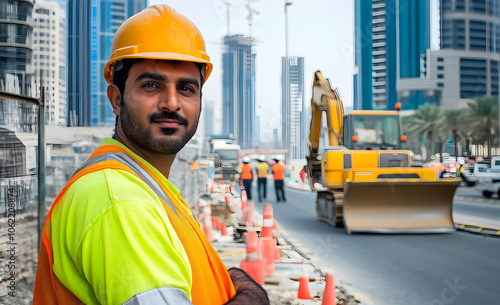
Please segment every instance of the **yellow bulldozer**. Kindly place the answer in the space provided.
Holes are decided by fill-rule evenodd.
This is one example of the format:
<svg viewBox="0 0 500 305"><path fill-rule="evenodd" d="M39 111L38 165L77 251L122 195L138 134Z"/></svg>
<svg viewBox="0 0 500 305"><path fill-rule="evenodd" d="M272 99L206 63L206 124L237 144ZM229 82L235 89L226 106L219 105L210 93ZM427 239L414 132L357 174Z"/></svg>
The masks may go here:
<svg viewBox="0 0 500 305"><path fill-rule="evenodd" d="M452 204L454 193L461 179L437 179L434 169L412 166L412 151L402 149L406 139L402 132L402 127L399 111L357 110L345 115L343 105L337 91L332 89L329 82L324 78L320 71L316 71L314 75L311 104L311 123L309 133L309 152L306 168L311 188L317 192L316 209L318 218L335 226L344 226L349 234L354 232L405 233L420 233L453 231ZM323 129L322 122L323 111L326 115L326 140L324 151L320 154L319 149Z"/></svg>

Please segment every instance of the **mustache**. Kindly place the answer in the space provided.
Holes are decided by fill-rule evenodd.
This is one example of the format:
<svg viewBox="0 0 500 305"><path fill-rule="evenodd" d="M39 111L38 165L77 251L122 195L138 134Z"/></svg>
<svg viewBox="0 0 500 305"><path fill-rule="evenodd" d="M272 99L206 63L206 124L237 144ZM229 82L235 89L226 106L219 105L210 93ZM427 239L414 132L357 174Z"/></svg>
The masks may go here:
<svg viewBox="0 0 500 305"><path fill-rule="evenodd" d="M159 113L154 113L149 116L150 122L152 122L155 120L167 119L179 121L181 124L188 125L188 120L184 117L180 115L176 112L163 112Z"/></svg>

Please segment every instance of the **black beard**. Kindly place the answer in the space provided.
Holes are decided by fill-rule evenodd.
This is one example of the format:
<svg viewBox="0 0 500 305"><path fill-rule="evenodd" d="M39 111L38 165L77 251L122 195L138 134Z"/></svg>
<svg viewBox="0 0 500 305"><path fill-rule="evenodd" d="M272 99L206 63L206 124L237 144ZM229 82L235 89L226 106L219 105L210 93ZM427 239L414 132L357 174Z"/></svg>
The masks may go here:
<svg viewBox="0 0 500 305"><path fill-rule="evenodd" d="M123 132L127 139L138 146L156 153L168 155L177 154L193 136L197 129L198 123L198 118L193 122L191 128L187 119L174 112L168 112L156 113L149 116L149 121L151 122L156 119L165 119L165 118L178 120L181 124L185 124L187 131L185 134L177 136L172 135L179 129L175 128L161 128L162 134L172 137L157 139L153 138L151 129L141 127L138 121L131 116L125 103L122 102L120 112L120 121Z"/></svg>

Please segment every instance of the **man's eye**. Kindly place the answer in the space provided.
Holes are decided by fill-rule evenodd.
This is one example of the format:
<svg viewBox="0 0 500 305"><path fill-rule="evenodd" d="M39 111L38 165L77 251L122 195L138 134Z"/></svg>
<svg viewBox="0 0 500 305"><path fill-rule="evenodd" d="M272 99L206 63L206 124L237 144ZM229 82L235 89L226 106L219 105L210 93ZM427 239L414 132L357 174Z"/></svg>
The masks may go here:
<svg viewBox="0 0 500 305"><path fill-rule="evenodd" d="M141 87L144 88L159 88L159 87L156 83L152 82L146 82L142 84Z"/></svg>
<svg viewBox="0 0 500 305"><path fill-rule="evenodd" d="M180 86L179 89L180 91L193 92L195 91L190 87L188 86Z"/></svg>

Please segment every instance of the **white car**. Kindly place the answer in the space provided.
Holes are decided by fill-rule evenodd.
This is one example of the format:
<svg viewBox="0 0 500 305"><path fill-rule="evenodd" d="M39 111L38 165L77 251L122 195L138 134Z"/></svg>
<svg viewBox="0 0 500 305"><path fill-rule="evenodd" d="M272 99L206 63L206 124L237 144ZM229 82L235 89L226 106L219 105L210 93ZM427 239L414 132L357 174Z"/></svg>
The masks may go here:
<svg viewBox="0 0 500 305"><path fill-rule="evenodd" d="M473 165L463 165L466 171L462 173L465 177L465 179L468 184L467 186L474 186L478 181L479 177L484 176L489 176L490 174L486 165L484 164L477 164Z"/></svg>
<svg viewBox="0 0 500 305"><path fill-rule="evenodd" d="M497 194L500 199L500 173L490 173L490 175L488 176L483 176L479 177L478 181L476 184L477 189L479 189L484 197L488 198L492 197L493 194Z"/></svg>

